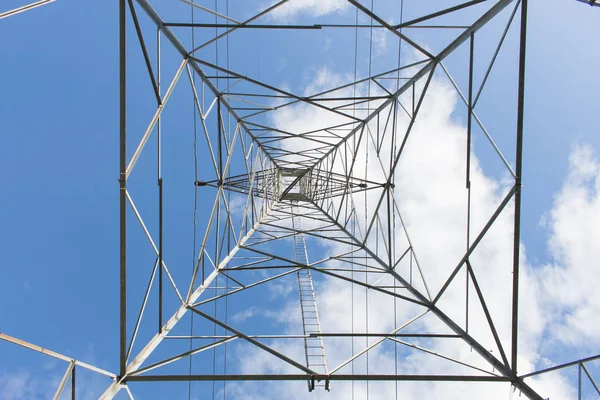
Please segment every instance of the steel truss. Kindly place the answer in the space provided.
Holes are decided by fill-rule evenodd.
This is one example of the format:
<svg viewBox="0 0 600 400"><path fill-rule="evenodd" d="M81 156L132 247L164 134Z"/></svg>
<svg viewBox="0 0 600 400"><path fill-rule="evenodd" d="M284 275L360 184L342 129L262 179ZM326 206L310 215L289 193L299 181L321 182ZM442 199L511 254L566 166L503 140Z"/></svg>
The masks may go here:
<svg viewBox="0 0 600 400"><path fill-rule="evenodd" d="M357 11L357 24L333 24L297 25L271 23L267 17L288 2L280 1L240 22L219 10L184 1L202 15L214 17L215 23L163 19L147 0L120 0L120 361L119 376L101 398L112 398L127 382L180 381L308 380L310 390L319 382L328 389L330 381L465 381L508 382L530 399L543 399L524 379L533 375L518 374L519 260L525 58L527 0L475 0L428 12L413 20L394 25L359 1L347 0ZM481 131L512 180L503 200L479 231L472 230L467 215L467 247L439 290L431 290L401 214L402 201L396 190L396 178L435 73L446 75L467 108L466 188L470 196L470 165L472 132ZM308 95L297 94L246 74L207 56L205 50L222 44L244 30L268 30L375 29L390 33L417 55L417 60L328 90ZM317 304L311 276L334 278L389 298L415 311L412 318L398 322L390 332L335 332L321 326L295 334L249 334L216 312L216 302L237 298L252 289L284 280L294 275L304 278L311 289L315 313ZM206 230L194 252L195 262L190 278L182 281L181 267L169 265L165 251L164 188L170 176L163 176L162 153L167 130L160 121L177 86L190 87L201 144L194 143L196 160L194 187L196 197L216 193L212 207L203 213ZM516 116L514 170L478 116L475 109L511 25L519 28L519 66ZM513 206L514 224L511 299L511 333L508 341L499 333L478 280L477 265L471 265L471 256L504 210ZM369 374L348 372L354 361L386 343L423 353L465 368L463 374ZM245 342L271 355L296 373L260 375L192 372L192 359L237 342ZM127 37L127 24L133 24L157 108L140 138L127 127ZM460 276L464 277L485 317L497 351L493 353L473 334L466 324L451 317L443 304L443 296ZM157 219L150 229L129 185L135 181L137 165L149 151L156 152ZM475 40L480 29L503 15L505 27L479 85L474 80ZM269 115L299 106L312 108L330 117L335 123L303 131L272 125ZM413 341L417 338L460 341L479 355L483 363L478 365L435 352ZM128 255L128 235L132 218L138 222L153 251L154 265L141 266ZM307 257L294 257L291 242L301 237L324 242L339 250L311 263ZM129 317L130 288L139 283L127 279L133 268L142 268L149 277L134 325ZM464 93L444 63L451 54L468 47L468 78ZM353 338L353 355L340 363L326 365L327 338ZM416 28L442 33L451 40L440 50L432 51L406 33ZM163 85L161 52L163 39L178 58L178 66L167 85ZM302 339L306 352L304 360L288 355L272 342ZM214 37L187 47L178 37L191 29L216 31ZM444 332L420 332L410 330L425 316L436 318L448 329ZM144 318L157 318L156 331L149 339L138 344ZM323 369L316 368L309 359L308 343L314 340L319 343ZM157 28L156 53L149 49L145 28L150 20ZM189 360L190 371L186 374L160 372L184 359ZM190 329L189 336L177 328L192 315L204 328ZM459 15L468 10L464 25L442 25L443 17ZM173 340L191 343L187 351L160 350ZM366 346L354 350L354 337L367 338ZM154 295L158 315L147 316ZM200 178L197 154L200 147L203 157ZM152 136L158 141L151 151L147 149ZM368 152L376 153L375 160L364 160ZM358 24L358 14L372 23ZM366 169L365 164L375 165L376 172ZM135 139L133 154L127 147Z"/></svg>
<svg viewBox="0 0 600 400"><path fill-rule="evenodd" d="M281 0L240 22L216 9L181 0L198 12L215 18L215 23L186 21L165 21L146 0L120 0L120 369L118 375L2 333L0 339L69 362L53 398L60 398L70 378L71 395L74 399L77 366L109 377L114 381L101 398L110 399L123 389L132 400L128 382L207 381L308 381L309 391L320 385L329 390L332 381L508 382L530 399L543 399L524 379L574 366L578 368L578 397L582 398L582 382L587 379L599 396L600 390L586 364L599 359L599 355L524 374L518 374L519 256L527 0L473 0L427 12L416 18L392 25L362 2L347 0L356 10L356 24L274 24L267 17L294 0ZM467 109L466 188L468 192L467 248L438 291L431 290L401 214L402 201L395 184L407 145L436 71L446 77ZM246 30L321 30L325 29L380 30L390 33L420 57L414 62L398 62L397 68L374 74L312 95L300 95L235 70L202 52ZM164 258L164 215L161 116L180 81L187 81L194 109L195 196L217 192L211 209L204 212L206 229L196 250L196 219L201 219L194 208L194 268L183 286L180 265L170 270ZM388 298L414 310L413 317L398 323L388 332L354 331L326 330L320 324L313 276L334 278ZM216 303L294 276L298 279L302 333L247 333L217 313ZM498 331L477 276L477 265L472 265L470 257L511 202L514 207L514 225L511 300L511 340L505 341ZM475 110L511 26L519 26L519 63L515 139L514 169ZM470 165L472 133L480 130L513 181L503 200L478 232L470 228ZM273 356L295 372L276 374L192 373L192 358L243 341ZM354 372L353 362L386 342L464 367L463 373L411 374L396 370L393 374ZM156 108L140 138L127 129L127 24L132 24L143 58ZM156 227L146 223L128 185L152 135L157 136L156 158L158 194ZM461 273L465 278L484 314L497 351L494 355L468 328L469 289L466 293L466 322L458 321L444 309L443 296ZM482 28L499 17L509 9L505 27L479 85L474 80L475 39ZM302 104L334 117L335 123L304 131L275 126L268 116ZM482 363L476 364L441 354L426 347L418 339L461 341L481 356ZM128 223L132 218L138 222L155 258L153 265L141 265L128 254ZM128 289L139 283L127 281L133 267L149 276L134 324L130 321ZM165 91L161 81L161 42L164 38L179 56L178 66ZM468 50L468 84L459 84L443 61L467 45ZM327 339L352 339L352 356L335 365L325 359ZM415 30L442 32L452 39L440 51L432 51L406 33ZM182 29L216 29L214 37L188 47L174 34ZM336 250L310 263L305 239L333 244ZM304 344L304 359L295 359L271 343L297 340ZM434 316L448 329L444 332L411 330L424 316ZM152 56L141 11L157 28L155 65ZM437 21L473 9L465 24L445 25ZM196 316L202 326L194 331L192 319L189 335L176 330L186 316ZM141 340L144 319L156 318L156 332L146 341ZM0 14L0 19L50 3L55 0L43 0ZM189 359L189 374L164 373L172 364ZM160 351L166 342L189 342L189 351ZM199 169L196 118L203 141L204 169ZM375 153L376 173L366 167L369 151ZM365 347L354 349L355 338L367 338ZM127 145L135 139L134 152L128 157ZM369 24L358 24L358 14L371 20ZM155 301L157 316L148 310ZM367 209L367 195L375 199ZM595 1L577 0L594 6Z"/></svg>

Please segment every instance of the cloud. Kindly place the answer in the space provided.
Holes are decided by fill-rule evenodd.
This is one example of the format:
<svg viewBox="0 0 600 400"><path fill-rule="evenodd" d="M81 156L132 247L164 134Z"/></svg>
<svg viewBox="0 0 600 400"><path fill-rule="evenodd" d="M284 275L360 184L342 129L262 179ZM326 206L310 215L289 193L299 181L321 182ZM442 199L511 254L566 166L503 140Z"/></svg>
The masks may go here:
<svg viewBox="0 0 600 400"><path fill-rule="evenodd" d="M580 346L582 336L591 340L599 335L599 325L589 321L600 312L599 302L593 291L599 282L591 278L589 271L598 267L600 232L600 166L591 148L577 145L571 156L570 172L550 214L550 249L557 263L540 268L530 265L525 248L521 246L520 373L528 372L552 358L553 352L542 344L549 339ZM458 96L446 82L434 79L397 170L395 195L420 266L433 293L438 291L462 256L466 248L465 127L453 118ZM316 289L321 322L324 331L348 332L353 331L388 332L418 314L418 308L403 302L394 303L390 297L329 277L316 276ZM482 241L470 259L505 349L510 349L513 212L513 205L509 204ZM368 351L370 373L467 373L465 367L402 345L394 346L388 341ZM486 175L479 159L474 153L471 158L472 206L471 241L480 231L510 189L505 180L498 180ZM438 383L425 385L417 382L398 383L403 399L432 398L462 399L467 398L505 399L512 394L508 384ZM235 399L281 398L300 399L306 397L306 382L269 384L236 383L227 391ZM299 105L282 110L274 119L278 127L298 132L313 128L311 124L334 125L339 117L306 105ZM351 383L334 382L332 392L320 394L322 398L349 399L353 390L357 399L365 398L368 389L370 398L384 399L395 398L396 383ZM461 341L407 340L412 343L490 371L489 365ZM288 365L273 361L272 356L251 346L245 346L239 354L242 367L254 373L283 373L292 371ZM329 368L339 365L363 348L374 343L376 339L325 339L325 345ZM469 333L492 351L497 358L501 357L471 286ZM453 282L440 301L440 308L462 325L465 311L464 269L462 277ZM561 374L528 380L542 395L563 398L572 397L574 389ZM341 83L345 78L326 69L318 72L307 90L317 91L327 82ZM270 344L298 360L303 360L303 343L274 341ZM413 328L425 332L442 332L445 325L429 314L417 322ZM373 205L377 192L369 192L365 199L362 194L355 196L357 211ZM365 354L339 371L367 371L367 363ZM328 243L321 241L327 255L349 249L336 242ZM282 313L289 315L297 305L297 300L283 299ZM290 319L285 330L289 333L301 332L301 320ZM368 154L359 154L357 164L363 165L366 157L376 160L374 148L365 146ZM369 161L369 176L382 178L378 162ZM404 237L402 225L396 220L396 238ZM407 118L398 117L399 131L407 125Z"/></svg>
<svg viewBox="0 0 600 400"><path fill-rule="evenodd" d="M291 0L269 13L272 18L276 20L290 20L302 15L313 17L320 17L329 14L343 11L349 7L349 3L345 0Z"/></svg>
<svg viewBox="0 0 600 400"><path fill-rule="evenodd" d="M18 357L6 357L2 361L9 363L5 366L0 364L0 399L9 400L52 399L70 363L29 350L24 350L28 353L26 358L34 361L35 368L28 364L26 371L18 362L22 360ZM76 367L76 394L78 399L87 400L97 399L98 397L111 382L110 378L82 367ZM84 358L93 365L97 365L93 346L89 346ZM70 376L60 398L70 398L71 393ZM10 347L15 345L5 343Z"/></svg>
<svg viewBox="0 0 600 400"><path fill-rule="evenodd" d="M27 384L30 378L29 374L26 372L22 372L20 373L15 373L5 374L0 377L0 397L8 400L25 399L27 394L31 389L30 385Z"/></svg>
<svg viewBox="0 0 600 400"><path fill-rule="evenodd" d="M387 30L379 29L374 29L372 33L372 39L374 47L375 54L379 56L384 55L388 52L388 40L387 40L389 33Z"/></svg>
<svg viewBox="0 0 600 400"><path fill-rule="evenodd" d="M594 343L600 335L600 322L597 317L600 313L600 299L597 295L597 289L600 282L597 272L600 267L600 175L600 163L591 146L577 145L573 148L569 161L569 172L565 183L557 195L547 222L550 233L549 247L555 262L542 268L539 274L542 283L543 297L550 318L556 322L547 329L555 341L579 348L585 348Z"/></svg>
<svg viewBox="0 0 600 400"><path fill-rule="evenodd" d="M231 319L235 322L238 323L246 320L253 317L257 314L257 311L255 307L249 307L240 312L233 315Z"/></svg>
<svg viewBox="0 0 600 400"><path fill-rule="evenodd" d="M17 371L15 372L5 372L0 375L0 398L6 400L23 400L35 398L38 399L50 399L60 383L61 376L56 374L52 375L32 376L28 371Z"/></svg>

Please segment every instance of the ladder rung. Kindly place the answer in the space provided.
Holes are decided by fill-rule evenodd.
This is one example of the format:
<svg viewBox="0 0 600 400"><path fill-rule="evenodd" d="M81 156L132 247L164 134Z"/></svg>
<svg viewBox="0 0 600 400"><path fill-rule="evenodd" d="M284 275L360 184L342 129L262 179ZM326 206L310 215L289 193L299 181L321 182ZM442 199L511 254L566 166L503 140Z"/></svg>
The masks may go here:
<svg viewBox="0 0 600 400"><path fill-rule="evenodd" d="M314 286L310 269L302 269L297 272L298 286L304 334L320 334L320 322L318 318L318 314ZM326 360L322 338L319 336L305 338L305 350L308 367L313 368L320 373L327 373ZM295 259L298 264L309 264L306 248L306 244L303 233L298 233L293 236L294 251ZM294 228L300 232L302 231L302 227L301 218L297 207L293 205L292 214L292 223ZM322 382L314 386L324 387L326 383Z"/></svg>

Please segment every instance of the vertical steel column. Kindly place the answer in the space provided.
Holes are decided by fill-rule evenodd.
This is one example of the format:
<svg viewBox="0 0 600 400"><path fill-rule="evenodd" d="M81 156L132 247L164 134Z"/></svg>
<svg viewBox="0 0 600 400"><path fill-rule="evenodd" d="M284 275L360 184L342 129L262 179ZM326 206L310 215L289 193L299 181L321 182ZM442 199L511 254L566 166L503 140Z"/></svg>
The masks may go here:
<svg viewBox="0 0 600 400"><path fill-rule="evenodd" d="M472 105L473 87L474 51L474 32L471 32L470 39L469 69L468 101L467 108L468 108L467 125L467 151L466 158L467 156L466 165L466 189L470 189L470 169L471 159L470 155L471 151L472 123L472 115L473 109Z"/></svg>
<svg viewBox="0 0 600 400"><path fill-rule="evenodd" d="M580 362L578 365L578 396L577 398L578 400L582 400L582 365Z"/></svg>
<svg viewBox="0 0 600 400"><path fill-rule="evenodd" d="M126 324L126 290L127 286L126 253L126 209L127 205L126 190L126 84L126 5L125 0L119 0L119 40L120 62L119 72L120 86L120 93L119 97L120 105L120 178L119 176L120 187L120 295L120 376L124 376L126 372L127 337Z"/></svg>
<svg viewBox="0 0 600 400"><path fill-rule="evenodd" d="M223 131L222 133L221 118L221 99L220 94L217 98L217 123L218 145L218 155L219 177L219 185L222 186L224 181L223 170L223 158L222 139Z"/></svg>
<svg viewBox="0 0 600 400"><path fill-rule="evenodd" d="M71 374L71 400L75 400L76 379L76 365L74 364Z"/></svg>
<svg viewBox="0 0 600 400"><path fill-rule="evenodd" d="M466 186L467 194L466 249L469 250L470 244L471 202L471 183L470 179L471 161L472 131L473 99L473 85L474 63L474 32L472 32L470 38L469 72L468 97L468 101L467 108L468 112L467 121L467 138L466 161ZM469 270L467 267L465 276L466 280L465 287L465 331L469 333L469 285L470 281L469 276ZM467 255L466 263L469 263L469 258Z"/></svg>
<svg viewBox="0 0 600 400"><path fill-rule="evenodd" d="M519 275L520 251L521 194L522 178L522 163L524 112L525 69L526 43L527 1L528 0L521 0L521 18L520 41L519 71L517 122L515 188L514 238L513 251L513 278L512 319L512 343L511 366L513 376L517 375L518 332Z"/></svg>
<svg viewBox="0 0 600 400"><path fill-rule="evenodd" d="M157 122L157 180L159 192L159 262L158 266L159 270L159 290L158 321L158 332L162 332L163 320L163 239L163 185L161 169L161 118L159 114ZM157 30L157 87L160 101L159 106L163 104L160 86L161 84L161 44L160 40L161 34L160 26Z"/></svg>

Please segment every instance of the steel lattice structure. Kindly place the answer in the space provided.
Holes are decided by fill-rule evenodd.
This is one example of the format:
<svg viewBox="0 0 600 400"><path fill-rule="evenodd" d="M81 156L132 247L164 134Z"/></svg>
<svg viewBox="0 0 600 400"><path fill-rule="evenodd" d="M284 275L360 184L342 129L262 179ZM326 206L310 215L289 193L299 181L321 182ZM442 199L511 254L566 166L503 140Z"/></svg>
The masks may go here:
<svg viewBox="0 0 600 400"><path fill-rule="evenodd" d="M244 17L184 0L164 5L145 0L120 0L120 371L101 398L110 400L130 383L177 381L307 381L309 390L335 390L335 381L507 382L530 399L543 399L525 379L558 368L577 365L597 388L585 364L597 357L522 375L518 365L520 238L527 0L476 0L416 7L410 20L391 25L387 16L379 15L370 2L349 0L355 22L300 24L275 23L269 17L295 0L281 0ZM431 285L402 213L402 194L396 186L404 171L402 165L435 77L441 77L455 90L465 109L465 248L458 260L450 260L439 285ZM244 70L244 63L231 67L218 52L231 38L248 32L317 31L330 29L350 33L384 31L415 56L400 58L395 68L362 76L355 74L352 80L307 94L276 86L274 76L261 79ZM394 302L393 331L369 332L368 316L365 329L344 331L323 324L320 312L328 305L319 298L319 279L326 276ZM502 133L514 147L507 157L479 117L477 106L497 60L511 27L518 35L518 47L512 131ZM508 335L499 331L472 257L504 212L512 215L511 262L504 267L512 276L510 287L506 288L510 327ZM258 332L230 319L217 303L242 310L252 301L269 303L255 292L279 282L298 291L301 332ZM471 222L471 156L475 132L485 141L510 181L494 212L476 229ZM408 353L422 353L457 366L457 373L403 371L402 365L389 373L355 371L354 362L374 349L390 344ZM176 191L166 193L170 181L194 193L193 269L182 269L181 257L166 250L183 234L169 235L169 217L178 208ZM291 372L264 374L215 370L216 352L242 341L270 355ZM181 107L183 97L193 109L193 142L183 144L194 151L193 181L167 150L181 121L166 115L168 109ZM138 110L127 80L146 69L144 95L156 103L148 122L130 121L127 106ZM427 341L451 341L470 348L479 358L476 364L428 350ZM482 29L499 23L501 35L486 43L485 63L478 76L476 43ZM313 110L322 117L299 127L277 125L277 115ZM459 282L467 288L461 301L467 315L458 319L444 300ZM352 354L341 362L329 358L328 345L346 339L352 342ZM469 307L478 309L486 325L485 339L469 328ZM409 34L415 30L443 38L444 44L435 49ZM464 61L464 77L454 77L445 61L453 56ZM276 344L283 340L302 345L301 358ZM202 357L213 358L213 371L191 365ZM441 328L436 331L418 325L423 318L435 318ZM64 357L70 363L59 391L78 361ZM197 210L199 198L212 206ZM173 94L183 85L187 92L181 97Z"/></svg>
<svg viewBox="0 0 600 400"><path fill-rule="evenodd" d="M372 20L377 29L387 29L422 55L418 62L323 92L303 97L195 56L198 50L239 30L250 29L309 29L323 26L296 26L258 25L257 21L287 2L278 2L242 22L234 21L214 10L202 9L217 16L215 25L164 21L147 1L138 1L139 6L159 28L159 35L169 41L181 57L180 65L167 90L162 94L154 76L133 3L129 4L158 103L156 112L131 158L127 160L126 145L127 141L125 75L125 1L121 2L121 285L121 359L120 378L122 382L167 379L233 379L237 377L208 375L174 376L143 373L218 344L212 343L143 367L146 361L186 313L195 313L231 333L219 343L242 338L295 367L297 374L247 377L242 379L297 379L327 382L337 379L371 379L507 380L532 399L542 399L517 374L517 352L520 197L521 183L526 2L514 5L511 1L488 2L477 18L455 34L452 41L437 54L433 54L403 34L401 28L434 21L445 14L480 5L481 1L473 1L437 11L393 27L363 4L350 0L351 4ZM464 43L470 42L470 79L468 87L468 137L474 116L473 44L477 31L512 4L514 8L508 27L519 8L521 16L521 44L516 136L516 166L513 185L496 212L472 242L438 294L429 292L425 279L421 289L396 270L405 255L417 260L407 235L403 244L393 233L392 211L399 212L394 183L397 167L435 70L443 67L443 60ZM225 296L303 269L328 274L395 297L422 310L421 314L432 313L490 364L495 373L487 371L489 375L423 376L422 377L335 374L356 356L323 374L281 353L201 310L203 296L221 273L240 286L225 287ZM163 229L160 215L158 245L153 245L157 257L159 288L163 291L163 276L167 276L182 304L171 316L162 321L162 299L159 299L159 330L129 363L126 307L127 303L126 212L128 204L136 210L127 188L133 170L178 80L186 73L192 86L216 178L208 182L196 181L197 186L215 186L217 193L188 292L178 290L162 258ZM438 301L460 270L468 270L472 283L477 287L475 269L469 265L469 256L501 211L514 199L515 212L513 280L512 345L502 345L489 312L488 321L501 355L495 356L437 306ZM307 131L286 131L262 122L264 115L300 102L336 115L336 124ZM276 252L273 243L298 234L338 241L351 249L310 264L304 264ZM195 48L185 47L172 29L182 27L225 27L225 32ZM354 170L359 150L370 145L377 148L381 170L375 181ZM347 264L350 255L362 256L364 280L327 269L324 261L334 259ZM366 190L377 191L377 206L364 216L366 224L360 225L355 196ZM317 227L302 232L289 224L295 206L302 208L301 214L318 222ZM236 227L232 216L229 191L246 196L244 215ZM241 271L251 266L255 270L282 270L286 271L249 284ZM389 274L405 291L401 294L371 278L382 273ZM346 98L342 95L348 87L360 91L365 83L379 86L362 96ZM398 132L398 114L407 112L409 119L404 132ZM281 99L282 104L272 108L259 104L269 97ZM399 99L411 90L413 103L406 108ZM243 157L242 174L234 173L235 157ZM109 398L121 388L116 381L103 397ZM212 259L206 250L212 235L215 248ZM389 332L391 339L412 320ZM230 82L225 89L219 89L218 80ZM395 84L382 84L384 78L395 78ZM159 189L163 182L159 163L158 170ZM210 115L217 115L211 126L206 123ZM385 336L361 352L389 338ZM144 225L141 215L136 211L138 221ZM383 245L373 248L380 237ZM243 264L233 267L234 260ZM485 301L478 290L484 309Z"/></svg>

